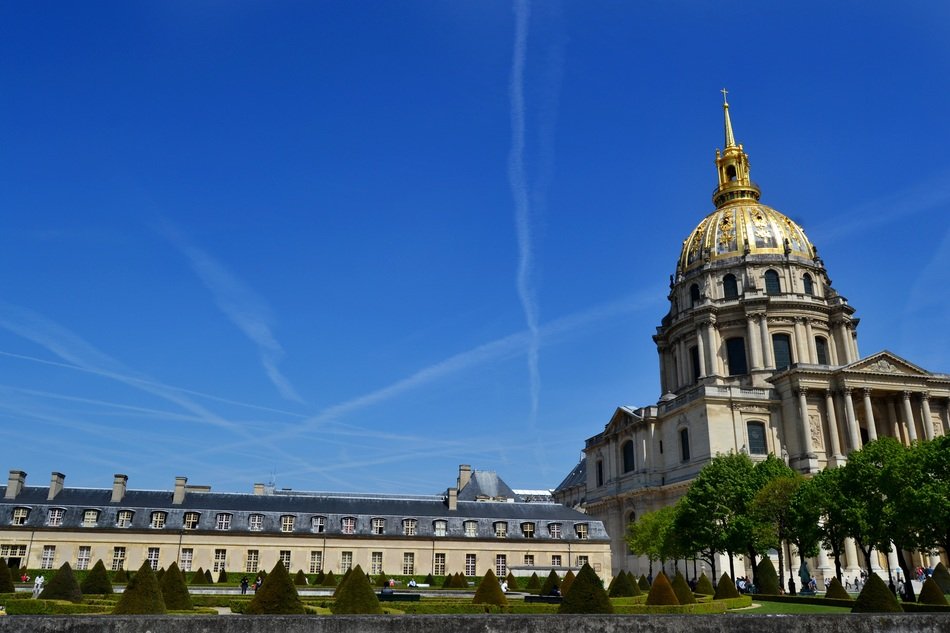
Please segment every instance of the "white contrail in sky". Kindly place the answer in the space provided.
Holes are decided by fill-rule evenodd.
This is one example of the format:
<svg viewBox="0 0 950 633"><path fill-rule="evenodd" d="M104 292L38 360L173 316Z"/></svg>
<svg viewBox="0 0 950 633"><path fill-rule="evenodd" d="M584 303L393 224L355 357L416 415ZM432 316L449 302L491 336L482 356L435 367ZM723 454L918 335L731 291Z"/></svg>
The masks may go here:
<svg viewBox="0 0 950 633"><path fill-rule="evenodd" d="M524 165L525 137L524 69L526 57L528 23L530 8L528 0L516 0L514 6L516 22L514 47L510 83L512 140L508 160L508 176L515 206L515 219L519 256L517 276L517 291L524 313L529 334L527 355L529 372L531 400L530 425L535 426L538 411L541 386L539 363L540 340L537 296L531 284L533 269L533 253L530 200Z"/></svg>

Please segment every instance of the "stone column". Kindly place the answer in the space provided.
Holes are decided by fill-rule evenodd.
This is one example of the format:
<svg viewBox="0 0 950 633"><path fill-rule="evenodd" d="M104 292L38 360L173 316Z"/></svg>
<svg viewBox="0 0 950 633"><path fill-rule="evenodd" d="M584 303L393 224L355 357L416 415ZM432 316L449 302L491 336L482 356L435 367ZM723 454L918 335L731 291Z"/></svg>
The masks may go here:
<svg viewBox="0 0 950 633"><path fill-rule="evenodd" d="M852 322L848 330L850 340L853 352L853 358L856 362L856 360L860 359L860 354L858 346L856 328L855 324Z"/></svg>
<svg viewBox="0 0 950 633"><path fill-rule="evenodd" d="M950 434L950 398L948 398L943 412L943 416L944 434Z"/></svg>
<svg viewBox="0 0 950 633"><path fill-rule="evenodd" d="M846 538L844 544L845 546L846 568L850 574L856 574L861 566L858 558L857 549L854 540L851 538Z"/></svg>
<svg viewBox="0 0 950 633"><path fill-rule="evenodd" d="M747 337L749 345L750 366L752 370L757 370L762 369L763 365L762 355L760 341L760 336L757 330L755 322L756 316L750 314L747 318Z"/></svg>
<svg viewBox="0 0 950 633"><path fill-rule="evenodd" d="M705 322L704 330L706 345L706 376L714 376L719 374L717 359L717 353L718 347L715 340L715 330L712 320Z"/></svg>
<svg viewBox="0 0 950 633"><path fill-rule="evenodd" d="M922 419L925 436L928 441L934 439L934 431L931 411L929 401L929 393L925 392L921 394L921 407Z"/></svg>
<svg viewBox="0 0 950 633"><path fill-rule="evenodd" d="M892 574L896 574L900 569L898 559L896 552L896 546L892 541L890 544L890 550L887 555L888 563L891 570Z"/></svg>
<svg viewBox="0 0 950 633"><path fill-rule="evenodd" d="M891 430L891 434L901 443L906 445L907 443L901 431L900 424L897 416L895 403L893 398L889 397L887 399L887 404L889 424Z"/></svg>
<svg viewBox="0 0 950 633"><path fill-rule="evenodd" d="M722 339L717 325L713 324L711 328L712 344L711 355L714 361L715 373L720 376L725 375L725 370L722 349Z"/></svg>
<svg viewBox="0 0 950 633"><path fill-rule="evenodd" d="M913 413L911 405L911 391L903 391L902 395L903 403L903 412L910 442L914 442L918 439L917 437Z"/></svg>
<svg viewBox="0 0 950 633"><path fill-rule="evenodd" d="M807 342L807 346L809 353L809 362L814 364L818 363L817 351L814 334L812 326L812 319L805 319L805 325Z"/></svg>
<svg viewBox="0 0 950 633"><path fill-rule="evenodd" d="M803 324L805 320L803 317L796 317L794 323L795 353L794 361L801 363L808 363L812 362L809 358L807 349L807 343Z"/></svg>
<svg viewBox="0 0 950 633"><path fill-rule="evenodd" d="M799 402L799 406L802 434L802 447L806 457L811 457L815 455L811 432L811 427L807 405L807 388L803 387L799 387L797 391Z"/></svg>
<svg viewBox="0 0 950 633"><path fill-rule="evenodd" d="M849 433L851 446L851 451L861 449L861 439L856 419L851 395L853 390L851 387L846 387L841 391L844 402L844 406L846 414L846 421Z"/></svg>
<svg viewBox="0 0 950 633"><path fill-rule="evenodd" d="M871 389L866 387L863 390L863 402L868 431L869 440L873 441L877 439L876 424L874 419L872 403L870 397Z"/></svg>
<svg viewBox="0 0 950 633"><path fill-rule="evenodd" d="M698 371L699 379L705 378L707 374L706 365L706 356L703 329L704 331L704 325L699 325L696 329L697 350L698 364L699 364Z"/></svg>
<svg viewBox="0 0 950 633"><path fill-rule="evenodd" d="M848 341L847 331L844 322L836 322L833 327L833 334L832 338L837 349L838 362L844 366L852 362L851 353L851 348Z"/></svg>
<svg viewBox="0 0 950 633"><path fill-rule="evenodd" d="M825 396L826 414L831 452L836 461L842 459L834 404L833 399L833 393L830 389L825 391Z"/></svg>
<svg viewBox="0 0 950 633"><path fill-rule="evenodd" d="M774 356L767 321L767 315L762 314L760 318L760 329L764 366L767 369L774 369L775 365Z"/></svg>
<svg viewBox="0 0 950 633"><path fill-rule="evenodd" d="M657 347L659 370L661 385L661 396L671 390L668 387L668 380L666 364L664 359L665 353L665 348L659 346Z"/></svg>

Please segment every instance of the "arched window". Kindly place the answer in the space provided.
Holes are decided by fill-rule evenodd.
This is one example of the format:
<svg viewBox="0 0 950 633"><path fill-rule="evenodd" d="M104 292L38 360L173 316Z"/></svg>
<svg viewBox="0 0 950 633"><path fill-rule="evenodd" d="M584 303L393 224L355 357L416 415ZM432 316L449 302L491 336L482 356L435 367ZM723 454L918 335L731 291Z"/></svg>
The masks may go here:
<svg viewBox="0 0 950 633"><path fill-rule="evenodd" d="M604 482L603 462L599 459L596 463L596 484L598 487L603 486Z"/></svg>
<svg viewBox="0 0 950 633"><path fill-rule="evenodd" d="M803 276L803 285L804 293L808 295L814 295L814 284L811 275L806 272Z"/></svg>
<svg viewBox="0 0 950 633"><path fill-rule="evenodd" d="M763 455L767 454L767 447L765 429L765 425L761 422L751 421L747 423L748 442L748 449L750 454L755 455Z"/></svg>
<svg viewBox="0 0 950 633"><path fill-rule="evenodd" d="M692 381L694 383L698 382L700 377L700 360L698 348L697 346L692 346L689 350L691 363Z"/></svg>
<svg viewBox="0 0 950 633"><path fill-rule="evenodd" d="M771 295L777 295L781 294L781 287L778 273L774 270L771 269L766 271L764 275L766 294Z"/></svg>
<svg viewBox="0 0 950 633"><path fill-rule="evenodd" d="M827 339L818 335L815 339L815 346L817 358L817 364L826 365L830 364L829 360Z"/></svg>
<svg viewBox="0 0 950 633"><path fill-rule="evenodd" d="M738 289L738 284L735 275L731 274L727 274L723 279L724 298L727 300L731 300L738 299L739 294Z"/></svg>
<svg viewBox="0 0 950 633"><path fill-rule="evenodd" d="M788 367L793 363L790 338L789 334L774 334L772 337L773 350L776 369L783 369Z"/></svg>
<svg viewBox="0 0 950 633"><path fill-rule="evenodd" d="M690 293L691 307L695 307L696 305L700 303L700 290L698 284L692 284L690 287Z"/></svg>
<svg viewBox="0 0 950 633"><path fill-rule="evenodd" d="M681 456L681 461L689 461L690 457L690 453L689 436L688 429L684 428L679 431L680 440Z"/></svg>
<svg viewBox="0 0 950 633"><path fill-rule="evenodd" d="M634 444L632 440L628 440L622 444L622 452L623 470L625 473L633 471L635 468Z"/></svg>
<svg viewBox="0 0 950 633"><path fill-rule="evenodd" d="M729 376L748 374L748 369L746 355L744 337L734 337L726 340L726 346Z"/></svg>

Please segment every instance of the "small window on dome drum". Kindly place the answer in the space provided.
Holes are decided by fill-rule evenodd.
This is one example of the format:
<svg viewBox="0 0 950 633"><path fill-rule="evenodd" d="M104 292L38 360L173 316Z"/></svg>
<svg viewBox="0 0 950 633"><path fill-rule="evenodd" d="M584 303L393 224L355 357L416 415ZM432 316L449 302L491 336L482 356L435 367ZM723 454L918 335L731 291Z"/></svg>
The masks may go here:
<svg viewBox="0 0 950 633"><path fill-rule="evenodd" d="M805 294L812 296L814 295L814 284L811 276L807 272L803 276L803 289Z"/></svg>
<svg viewBox="0 0 950 633"><path fill-rule="evenodd" d="M774 334L772 338L773 349L776 369L783 369L789 367L792 363L790 336L786 334Z"/></svg>
<svg viewBox="0 0 950 633"><path fill-rule="evenodd" d="M817 359L817 364L826 365L830 364L828 356L828 347L827 340L823 337L815 337L815 344Z"/></svg>
<svg viewBox="0 0 950 633"><path fill-rule="evenodd" d="M622 452L623 470L625 473L633 471L635 469L634 448L634 443L629 440L622 445Z"/></svg>
<svg viewBox="0 0 950 633"><path fill-rule="evenodd" d="M781 287L778 273L774 270L766 270L765 275L764 274L766 294L771 295L777 295L781 294Z"/></svg>
<svg viewBox="0 0 950 633"><path fill-rule="evenodd" d="M696 305L700 303L700 299L701 297L699 287L697 284L692 284L690 288L690 293L691 307L695 307Z"/></svg>
<svg viewBox="0 0 950 633"><path fill-rule="evenodd" d="M729 376L748 374L744 337L734 337L726 340L726 345Z"/></svg>
<svg viewBox="0 0 950 633"><path fill-rule="evenodd" d="M724 298L727 300L731 300L738 299L739 294L738 291L738 286L736 277L732 274L727 274L723 279Z"/></svg>

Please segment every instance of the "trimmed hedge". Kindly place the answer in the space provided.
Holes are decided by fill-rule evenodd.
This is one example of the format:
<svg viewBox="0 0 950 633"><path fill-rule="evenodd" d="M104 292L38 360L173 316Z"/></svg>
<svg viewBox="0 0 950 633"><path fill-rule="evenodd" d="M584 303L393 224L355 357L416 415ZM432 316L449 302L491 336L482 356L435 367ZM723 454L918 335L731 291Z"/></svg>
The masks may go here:
<svg viewBox="0 0 950 633"><path fill-rule="evenodd" d="M939 562L934 569L932 576L938 585L942 590L944 594L950 594L950 572L942 562Z"/></svg>
<svg viewBox="0 0 950 633"><path fill-rule="evenodd" d="M299 569L294 578L294 584L297 586L306 586L308 583L307 578L302 569Z"/></svg>
<svg viewBox="0 0 950 633"><path fill-rule="evenodd" d="M677 599L681 605L692 604L696 602L695 596L690 588L683 575L680 571L677 571L672 582L672 587Z"/></svg>
<svg viewBox="0 0 950 633"><path fill-rule="evenodd" d="M337 585L337 581L332 570L325 575L325 576L321 584L323 586L330 587L334 587Z"/></svg>
<svg viewBox="0 0 950 633"><path fill-rule="evenodd" d="M566 596L570 590L573 584L576 579L576 577L572 570L568 570L563 579L561 580L560 589L562 596Z"/></svg>
<svg viewBox="0 0 950 633"><path fill-rule="evenodd" d="M78 603L82 601L82 592L68 562L63 564L46 585L39 597L39 598L49 600L66 600L74 603Z"/></svg>
<svg viewBox="0 0 950 633"><path fill-rule="evenodd" d="M921 589L918 599L918 603L932 605L947 606L948 602L942 590L934 578L931 577L926 579Z"/></svg>
<svg viewBox="0 0 950 633"><path fill-rule="evenodd" d="M190 584L193 585L205 584L205 573L203 568L199 567L193 574L191 579Z"/></svg>
<svg viewBox="0 0 950 633"><path fill-rule="evenodd" d="M305 610L292 580L282 562L278 561L270 573L266 577L245 611L248 614L304 614Z"/></svg>
<svg viewBox="0 0 950 633"><path fill-rule="evenodd" d="M648 592L651 587L650 583L645 575L641 574L641 575L637 582L638 587L643 591Z"/></svg>
<svg viewBox="0 0 950 633"><path fill-rule="evenodd" d="M709 578L703 572L697 582L696 594L712 596L715 594L715 590Z"/></svg>
<svg viewBox="0 0 950 633"><path fill-rule="evenodd" d="M561 579L554 570L551 570L543 584L539 594L542 595L550 595L555 587L560 588L561 584Z"/></svg>
<svg viewBox="0 0 950 633"><path fill-rule="evenodd" d="M613 613L614 609L600 579L589 564L585 563L576 577L571 583L569 589L564 591L564 596L557 613ZM563 583L567 585L567 577Z"/></svg>
<svg viewBox="0 0 950 633"><path fill-rule="evenodd" d="M539 577L536 572L533 573L524 589L531 593L537 593L541 591L542 585Z"/></svg>
<svg viewBox="0 0 950 633"><path fill-rule="evenodd" d="M786 595L782 595L746 594L754 601L789 603L850 608L854 606L854 600L849 597L848 599L839 599L816 596Z"/></svg>
<svg viewBox="0 0 950 633"><path fill-rule="evenodd" d="M901 605L880 577L874 573L870 573L865 585L854 603L852 613L866 613L899 612L903 611Z"/></svg>
<svg viewBox="0 0 950 633"><path fill-rule="evenodd" d="M724 572L720 578L715 590L714 599L716 600L739 597L739 593L733 580L728 573Z"/></svg>
<svg viewBox="0 0 950 633"><path fill-rule="evenodd" d="M152 614L164 614L166 610L161 590L154 574L148 561L145 561L129 582L114 609L112 614L125 615Z"/></svg>
<svg viewBox="0 0 950 633"><path fill-rule="evenodd" d="M382 614L383 610L375 593L368 579L358 564L356 567L351 569L344 581L340 585L331 609L333 614Z"/></svg>
<svg viewBox="0 0 950 633"><path fill-rule="evenodd" d="M163 576L159 584L165 605L167 610L187 611L194 608L189 591L179 568L176 562L172 562L167 571Z"/></svg>
<svg viewBox="0 0 950 633"><path fill-rule="evenodd" d="M608 587L607 594L611 597L628 597L636 595L634 586L630 581L629 575L622 570L618 575L614 577Z"/></svg>
<svg viewBox="0 0 950 633"><path fill-rule="evenodd" d="M768 556L764 556L760 561L756 568L756 582L758 593L768 595L779 595L782 593L776 571L773 564Z"/></svg>
<svg viewBox="0 0 950 633"><path fill-rule="evenodd" d="M615 607L615 613L627 615L634 614L652 615L667 614L712 614L725 613L727 609L726 604L722 601L709 601L711 602L696 603L684 605L628 605Z"/></svg>
<svg viewBox="0 0 950 633"><path fill-rule="evenodd" d="M501 606L506 606L508 603L507 599L501 589L499 581L491 569L489 569L482 579L477 588L472 602L474 604L485 604Z"/></svg>
<svg viewBox="0 0 950 633"><path fill-rule="evenodd" d="M665 574L661 570L655 578L646 600L646 605L664 606L675 605L679 605L679 601L674 590Z"/></svg>
<svg viewBox="0 0 950 633"><path fill-rule="evenodd" d="M851 596L843 587L837 577L833 577L829 584L828 588L825 594L825 599L833 599L846 600L850 603L854 601Z"/></svg>
<svg viewBox="0 0 950 633"><path fill-rule="evenodd" d="M107 605L95 604L78 604L67 601L32 599L27 600L15 600L6 602L5 604L8 615L61 615L84 614L109 614L111 606Z"/></svg>
<svg viewBox="0 0 950 633"><path fill-rule="evenodd" d="M0 593L14 593L15 591L13 576L11 571L7 565L4 558L0 557Z"/></svg>

